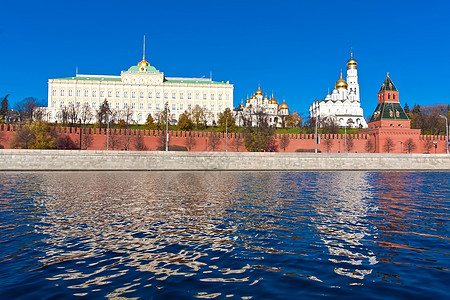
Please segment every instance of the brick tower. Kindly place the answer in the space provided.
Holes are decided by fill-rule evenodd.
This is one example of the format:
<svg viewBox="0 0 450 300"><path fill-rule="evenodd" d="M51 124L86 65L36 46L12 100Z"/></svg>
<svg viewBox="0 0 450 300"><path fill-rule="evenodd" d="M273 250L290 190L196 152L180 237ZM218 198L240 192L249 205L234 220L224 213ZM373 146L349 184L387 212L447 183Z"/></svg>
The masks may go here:
<svg viewBox="0 0 450 300"><path fill-rule="evenodd" d="M419 141L420 129L411 129L410 121L399 101L399 91L398 91L390 78L388 73L386 78L381 87L378 93L378 104L368 124L369 129L375 141L375 152L386 152L385 145L388 139L392 140L393 144L389 151L396 153L405 152L403 145L407 139L411 138L415 141Z"/></svg>

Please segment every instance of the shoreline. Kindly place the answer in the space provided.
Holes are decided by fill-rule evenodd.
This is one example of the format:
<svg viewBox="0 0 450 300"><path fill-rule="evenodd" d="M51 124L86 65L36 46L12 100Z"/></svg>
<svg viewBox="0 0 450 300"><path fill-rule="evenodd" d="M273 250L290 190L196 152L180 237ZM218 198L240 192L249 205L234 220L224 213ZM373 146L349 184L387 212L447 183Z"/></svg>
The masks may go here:
<svg viewBox="0 0 450 300"><path fill-rule="evenodd" d="M444 154L403 154L371 153L320 153L250 152L208 152L122 151L87 150L56 150L0 149L0 171L265 171L404 171L450 171L450 155Z"/></svg>

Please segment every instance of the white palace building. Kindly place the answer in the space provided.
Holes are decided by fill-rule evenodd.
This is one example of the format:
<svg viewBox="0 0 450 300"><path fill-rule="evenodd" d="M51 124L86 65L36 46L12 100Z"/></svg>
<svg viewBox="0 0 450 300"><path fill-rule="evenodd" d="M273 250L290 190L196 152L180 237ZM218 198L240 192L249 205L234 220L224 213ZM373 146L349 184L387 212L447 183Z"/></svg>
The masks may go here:
<svg viewBox="0 0 450 300"><path fill-rule="evenodd" d="M168 77L147 62L144 53L143 60L136 65L132 66L126 71L122 71L120 76L100 75L83 75L77 74L73 77L57 78L48 80L48 106L46 110L46 119L50 122L61 121L63 107L73 107L77 109L90 106L91 116L87 123L93 123L97 122L96 113L106 98L108 102L110 109L116 111L115 118L120 120L125 112L130 115L131 123L145 124L147 116L151 114L154 119L158 119L158 114L165 109L166 102L170 111L170 116L172 123L177 122L181 114L185 111L191 111L197 106L201 107L205 113L209 124L218 121L218 112L223 112L226 108L233 109L233 85L228 82L218 82L203 78L182 78Z"/></svg>
<svg viewBox="0 0 450 300"><path fill-rule="evenodd" d="M317 115L321 119L330 118L336 122L337 122L340 127L346 126L350 128L367 128L368 126L363 114L363 110L360 105L360 93L358 81L357 66L357 61L351 56L347 63L347 81L342 78L342 73L331 94L327 94L324 100L316 100L310 107L310 117L314 119Z"/></svg>

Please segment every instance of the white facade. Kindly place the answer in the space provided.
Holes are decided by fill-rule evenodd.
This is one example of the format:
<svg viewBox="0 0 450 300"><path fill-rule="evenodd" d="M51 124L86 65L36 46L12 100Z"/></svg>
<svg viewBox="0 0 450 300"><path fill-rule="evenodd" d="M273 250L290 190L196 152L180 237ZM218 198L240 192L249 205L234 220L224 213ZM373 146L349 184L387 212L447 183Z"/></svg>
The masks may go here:
<svg viewBox="0 0 450 300"><path fill-rule="evenodd" d="M283 118L289 115L289 109L288 105L284 102L280 105L278 105L278 101L273 97L269 100L268 96L263 97L264 95L263 91L259 87L253 96L246 100L246 105L242 104L235 110L236 114L236 122L238 126L244 126L248 122L252 121L252 126L254 126L256 122L258 112L264 112L267 116L269 125L276 127L282 127Z"/></svg>
<svg viewBox="0 0 450 300"><path fill-rule="evenodd" d="M342 127L346 126L350 128L368 128L367 123L363 115L363 110L360 105L360 95L357 71L357 61L351 56L350 60L347 63L347 82L342 77L342 72L340 79L336 82L335 87L332 92L327 94L324 100L316 100L310 107L310 114L311 118L315 118L317 116L321 119L331 118L335 121Z"/></svg>
<svg viewBox="0 0 450 300"><path fill-rule="evenodd" d="M79 110L88 106L91 115L87 123L95 123L98 110L106 98L117 120L123 119L127 115L132 124L145 124L148 115L151 114L155 120L167 103L170 111L171 122L176 123L183 112L192 110L197 106L201 107L205 113L209 124L218 121L218 113L233 107L233 85L228 82L215 82L210 79L198 78L185 78L165 77L164 73L157 70L146 61L144 56L143 60L136 65L131 67L126 71L122 71L120 76L98 75L83 75L77 74L73 77L49 79L48 84L48 106L46 110L48 122L61 122L63 107L73 107Z"/></svg>

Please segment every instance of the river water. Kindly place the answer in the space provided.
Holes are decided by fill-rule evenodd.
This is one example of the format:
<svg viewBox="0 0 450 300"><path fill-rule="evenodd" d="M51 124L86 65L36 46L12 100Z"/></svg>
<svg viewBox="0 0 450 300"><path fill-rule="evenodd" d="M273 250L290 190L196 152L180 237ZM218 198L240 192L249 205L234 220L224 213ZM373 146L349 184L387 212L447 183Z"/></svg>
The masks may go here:
<svg viewBox="0 0 450 300"><path fill-rule="evenodd" d="M118 299L187 299L192 298L269 299L330 298L340 297L361 299L444 298L450 294L450 249L449 244L450 172L50 172L0 173L0 294L3 299Z"/></svg>

